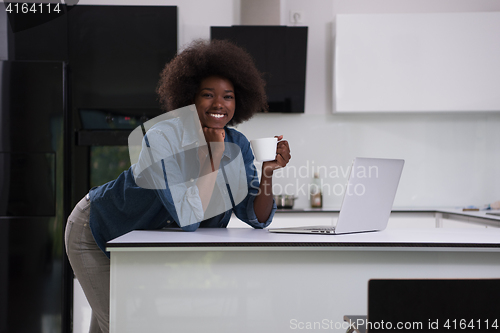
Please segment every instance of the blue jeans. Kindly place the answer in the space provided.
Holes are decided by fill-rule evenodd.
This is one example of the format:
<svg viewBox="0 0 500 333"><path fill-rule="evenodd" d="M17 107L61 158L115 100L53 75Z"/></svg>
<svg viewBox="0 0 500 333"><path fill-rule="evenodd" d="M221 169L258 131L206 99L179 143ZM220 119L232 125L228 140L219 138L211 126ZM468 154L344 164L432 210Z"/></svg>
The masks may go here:
<svg viewBox="0 0 500 333"><path fill-rule="evenodd" d="M75 207L68 219L65 232L65 242L67 254L75 275L81 285L85 295L92 309L91 323L89 333L109 333L109 327L110 268L110 261L97 245L92 234L89 223L90 201L84 197Z"/></svg>

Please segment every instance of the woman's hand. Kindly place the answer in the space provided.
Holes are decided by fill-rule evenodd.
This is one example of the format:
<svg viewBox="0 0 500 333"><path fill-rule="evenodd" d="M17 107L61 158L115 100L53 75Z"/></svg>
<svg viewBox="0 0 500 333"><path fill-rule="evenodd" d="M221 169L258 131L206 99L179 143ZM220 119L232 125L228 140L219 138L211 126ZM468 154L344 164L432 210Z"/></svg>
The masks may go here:
<svg viewBox="0 0 500 333"><path fill-rule="evenodd" d="M216 158L221 159L224 152L225 147L224 143L225 133L224 129L206 127L202 127L205 138L211 154L212 158Z"/></svg>
<svg viewBox="0 0 500 333"><path fill-rule="evenodd" d="M262 171L264 175L269 177L272 176L274 170L285 167L288 163L291 158L290 150L288 142L286 140L282 140L283 134L279 136L275 136L279 141L277 145L276 155L276 159L272 161L263 162L262 167Z"/></svg>
<svg viewBox="0 0 500 333"><path fill-rule="evenodd" d="M222 128L218 128L202 127L203 132L206 140L206 142L224 142L225 134L225 130Z"/></svg>
<svg viewBox="0 0 500 333"><path fill-rule="evenodd" d="M269 217L273 207L272 179L273 171L286 166L291 158L289 146L287 141L282 139L284 135L276 136L278 140L276 155L276 159L272 161L263 162L262 167L262 176L260 182L259 193L254 200L254 211L259 222L264 223Z"/></svg>

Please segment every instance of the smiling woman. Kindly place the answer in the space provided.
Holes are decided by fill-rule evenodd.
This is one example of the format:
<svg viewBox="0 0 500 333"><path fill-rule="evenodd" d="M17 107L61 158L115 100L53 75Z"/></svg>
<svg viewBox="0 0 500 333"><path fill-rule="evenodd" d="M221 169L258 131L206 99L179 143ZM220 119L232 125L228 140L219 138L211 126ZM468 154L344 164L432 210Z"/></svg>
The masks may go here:
<svg viewBox="0 0 500 333"><path fill-rule="evenodd" d="M103 185L92 188L87 196L78 203L68 219L65 236L66 248L72 268L82 287L92 309L91 332L108 332L109 320L109 286L110 266L106 243L133 230L146 230L166 228L180 228L185 231L194 231L199 228L226 228L233 213L252 228L265 228L271 223L276 207L272 194L272 178L274 170L286 166L291 157L287 141L283 140L278 143L275 160L263 162L260 182L254 164L254 157L248 140L243 134L227 126L237 124L249 119L257 112L268 109L263 81L250 56L242 49L226 41L195 41L168 63L162 72L157 90L162 107L167 111L164 119L149 127L146 122L139 130L141 158L114 180ZM141 171L152 170L155 177L147 177L150 173L144 172L145 177L141 178ZM155 186L142 186L138 179L148 181Z"/></svg>

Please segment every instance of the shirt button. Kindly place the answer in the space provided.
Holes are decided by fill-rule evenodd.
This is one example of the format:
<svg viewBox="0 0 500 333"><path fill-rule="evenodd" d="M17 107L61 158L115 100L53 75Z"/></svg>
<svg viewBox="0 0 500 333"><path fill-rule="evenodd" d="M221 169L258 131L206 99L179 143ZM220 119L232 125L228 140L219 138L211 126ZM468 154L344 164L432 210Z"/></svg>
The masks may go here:
<svg viewBox="0 0 500 333"><path fill-rule="evenodd" d="M169 220L166 222L169 224L172 222Z"/></svg>
<svg viewBox="0 0 500 333"><path fill-rule="evenodd" d="M195 142L195 146L199 146L199 143L197 142Z"/></svg>
<svg viewBox="0 0 500 333"><path fill-rule="evenodd" d="M190 182L194 182L194 179L192 178L191 177Z"/></svg>

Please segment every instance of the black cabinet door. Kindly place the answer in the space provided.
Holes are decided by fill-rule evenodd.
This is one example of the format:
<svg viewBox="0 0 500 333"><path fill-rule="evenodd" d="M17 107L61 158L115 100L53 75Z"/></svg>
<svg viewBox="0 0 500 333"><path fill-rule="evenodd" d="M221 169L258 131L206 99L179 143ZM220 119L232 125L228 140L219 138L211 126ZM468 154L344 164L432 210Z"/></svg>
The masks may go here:
<svg viewBox="0 0 500 333"><path fill-rule="evenodd" d="M1 108L0 113L0 333L18 333L61 332L64 313L63 301L64 287L64 254L63 233L65 222L63 180L64 164L63 141L64 95L64 63L56 62L8 61L0 63L1 88L0 93Z"/></svg>
<svg viewBox="0 0 500 333"><path fill-rule="evenodd" d="M160 73L167 62L173 58L177 51L177 8L173 6L75 6L68 14L69 53L74 107L78 109L82 108L95 109L115 109L158 108L156 89Z"/></svg>

